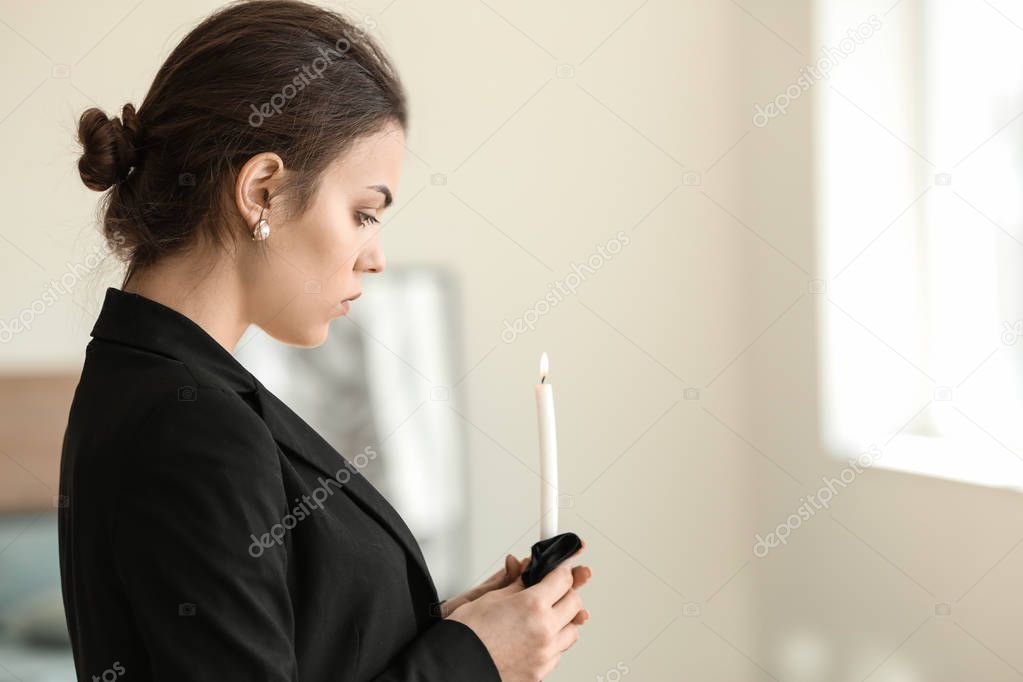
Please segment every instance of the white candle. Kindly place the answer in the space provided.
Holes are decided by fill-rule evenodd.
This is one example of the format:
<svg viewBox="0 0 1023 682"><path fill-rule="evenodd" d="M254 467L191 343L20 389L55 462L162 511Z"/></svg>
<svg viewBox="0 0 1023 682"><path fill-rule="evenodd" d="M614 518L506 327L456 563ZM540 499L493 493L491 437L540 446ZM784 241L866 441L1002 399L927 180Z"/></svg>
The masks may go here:
<svg viewBox="0 0 1023 682"><path fill-rule="evenodd" d="M541 470L541 501L540 540L547 539L557 534L558 520L558 476L556 428L552 385L548 382L548 358L545 351L540 358L540 379L535 388L539 437Z"/></svg>

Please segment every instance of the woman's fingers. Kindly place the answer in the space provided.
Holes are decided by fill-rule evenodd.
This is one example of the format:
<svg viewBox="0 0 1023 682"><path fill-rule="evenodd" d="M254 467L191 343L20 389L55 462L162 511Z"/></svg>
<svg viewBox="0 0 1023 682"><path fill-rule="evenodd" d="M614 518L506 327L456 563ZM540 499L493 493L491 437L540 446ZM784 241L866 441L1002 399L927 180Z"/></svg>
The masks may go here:
<svg viewBox="0 0 1023 682"><path fill-rule="evenodd" d="M563 563L553 569L536 584L528 588L538 594L545 605L552 606L560 600L565 594L571 590L574 579L573 574L567 564Z"/></svg>
<svg viewBox="0 0 1023 682"><path fill-rule="evenodd" d="M562 652L566 651L578 641L579 637L579 626L569 622L558 634L555 639L555 643L557 650Z"/></svg>
<svg viewBox="0 0 1023 682"><path fill-rule="evenodd" d="M505 557L504 568L499 570L482 583L480 592L484 592L488 590L505 586L518 577L521 573L520 561L510 554Z"/></svg>
<svg viewBox="0 0 1023 682"><path fill-rule="evenodd" d="M592 576L592 570L587 566L574 566L572 570L574 581L573 587L577 589L586 584Z"/></svg>
<svg viewBox="0 0 1023 682"><path fill-rule="evenodd" d="M488 585L488 584L500 581L506 574L508 570L508 561L506 555L505 566L497 571L493 574L484 580L480 585Z"/></svg>
<svg viewBox="0 0 1023 682"><path fill-rule="evenodd" d="M511 554L507 554L505 561L505 569L501 576L502 581L515 580L521 573L521 566L519 560Z"/></svg>
<svg viewBox="0 0 1023 682"><path fill-rule="evenodd" d="M582 601L580 596L577 591L573 589L569 589L561 599L552 606L556 621L560 625L564 625L572 623L582 609Z"/></svg>

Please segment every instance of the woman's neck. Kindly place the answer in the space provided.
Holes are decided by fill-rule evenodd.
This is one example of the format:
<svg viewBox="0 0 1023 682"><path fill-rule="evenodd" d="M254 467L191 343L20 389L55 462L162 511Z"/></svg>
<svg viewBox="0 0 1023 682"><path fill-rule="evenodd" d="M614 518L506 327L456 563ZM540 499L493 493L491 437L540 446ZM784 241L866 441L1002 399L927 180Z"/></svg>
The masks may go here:
<svg viewBox="0 0 1023 682"><path fill-rule="evenodd" d="M123 287L124 291L138 294L173 309L192 320L231 353L250 324L246 311L245 291L236 270L221 259L210 270L207 265L196 267L193 256L175 254L147 268L137 271Z"/></svg>

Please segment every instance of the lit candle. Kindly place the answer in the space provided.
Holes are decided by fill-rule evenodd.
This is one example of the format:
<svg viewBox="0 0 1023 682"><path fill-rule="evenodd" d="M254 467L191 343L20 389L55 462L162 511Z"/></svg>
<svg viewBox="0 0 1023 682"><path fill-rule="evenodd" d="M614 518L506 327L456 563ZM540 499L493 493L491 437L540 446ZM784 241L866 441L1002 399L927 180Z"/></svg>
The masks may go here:
<svg viewBox="0 0 1023 682"><path fill-rule="evenodd" d="M535 389L539 437L541 470L541 502L540 539L545 540L557 534L558 520L558 478L556 428L552 386L548 380L548 357L545 351L540 358L540 379Z"/></svg>

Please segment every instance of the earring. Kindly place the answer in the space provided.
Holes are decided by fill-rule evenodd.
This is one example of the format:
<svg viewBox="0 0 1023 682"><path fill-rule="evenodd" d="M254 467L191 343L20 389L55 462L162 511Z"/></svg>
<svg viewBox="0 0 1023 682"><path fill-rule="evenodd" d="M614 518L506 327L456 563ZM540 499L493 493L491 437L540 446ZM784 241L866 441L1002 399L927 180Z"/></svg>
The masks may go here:
<svg viewBox="0 0 1023 682"><path fill-rule="evenodd" d="M255 227L252 232L252 240L264 240L268 238L270 231L270 226L267 220L263 218L263 210L262 207L259 219Z"/></svg>

